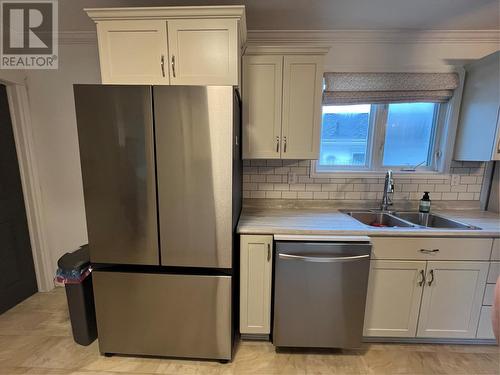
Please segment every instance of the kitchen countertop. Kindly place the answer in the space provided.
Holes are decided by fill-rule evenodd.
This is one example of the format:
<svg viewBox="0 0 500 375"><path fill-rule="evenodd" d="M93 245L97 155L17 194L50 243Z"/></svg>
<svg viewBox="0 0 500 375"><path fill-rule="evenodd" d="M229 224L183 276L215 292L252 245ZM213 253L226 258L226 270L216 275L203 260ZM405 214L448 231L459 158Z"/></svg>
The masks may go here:
<svg viewBox="0 0 500 375"><path fill-rule="evenodd" d="M357 235L380 236L437 237L500 237L500 214L472 209L454 210L446 209L432 210L432 212L481 228L477 230L430 228L410 228L406 227L392 228L371 227L362 223L332 207L321 208L289 207L244 207L238 225L238 233L243 234L303 234L326 235Z"/></svg>

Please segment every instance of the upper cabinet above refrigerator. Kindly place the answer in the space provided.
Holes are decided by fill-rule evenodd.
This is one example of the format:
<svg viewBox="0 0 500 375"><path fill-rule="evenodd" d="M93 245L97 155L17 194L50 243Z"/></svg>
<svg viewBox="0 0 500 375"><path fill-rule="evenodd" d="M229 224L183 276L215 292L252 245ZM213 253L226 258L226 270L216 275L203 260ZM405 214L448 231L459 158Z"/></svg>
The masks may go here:
<svg viewBox="0 0 500 375"><path fill-rule="evenodd" d="M500 101L500 52L496 52L466 66L466 72L457 137L454 154L454 159L464 161L479 161L500 160L500 125L499 121Z"/></svg>
<svg viewBox="0 0 500 375"><path fill-rule="evenodd" d="M197 85L227 85L238 86L240 79L240 60L242 49L246 39L245 6L203 6L201 7L163 7L86 9L87 14L96 22L102 83L111 84Z"/></svg>

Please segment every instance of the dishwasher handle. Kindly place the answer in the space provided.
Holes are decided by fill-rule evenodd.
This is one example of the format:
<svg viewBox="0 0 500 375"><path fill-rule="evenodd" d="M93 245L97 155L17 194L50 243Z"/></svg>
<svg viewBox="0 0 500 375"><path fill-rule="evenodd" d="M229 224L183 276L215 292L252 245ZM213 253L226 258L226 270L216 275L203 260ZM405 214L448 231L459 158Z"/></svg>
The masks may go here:
<svg viewBox="0 0 500 375"><path fill-rule="evenodd" d="M363 255L347 256L326 257L320 256L321 257L313 256L307 256L288 254L279 253L278 256L281 259L298 260L308 262L328 263L356 261L369 258L371 256L368 254Z"/></svg>

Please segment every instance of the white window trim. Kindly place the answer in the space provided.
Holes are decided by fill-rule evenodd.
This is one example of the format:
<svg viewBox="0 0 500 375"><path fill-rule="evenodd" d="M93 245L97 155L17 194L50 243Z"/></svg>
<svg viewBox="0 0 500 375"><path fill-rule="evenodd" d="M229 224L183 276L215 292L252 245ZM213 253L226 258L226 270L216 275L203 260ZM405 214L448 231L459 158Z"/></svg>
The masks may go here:
<svg viewBox="0 0 500 375"><path fill-rule="evenodd" d="M315 178L378 178L383 177L388 169L393 170L396 178L435 179L444 179L450 177L449 168L453 148L450 142L450 131L456 131L456 125L457 119L451 114L457 111L457 106L461 99L461 89L459 95L455 95L450 102L440 105L437 116L436 132L432 145L433 155L430 166L417 167L415 171L401 171L408 166L389 166L371 170L369 165L357 169L353 168L344 170L340 168L336 170L319 172L317 166L318 160L311 160L310 177ZM378 144L373 144L372 148L370 158L378 158L376 165L383 165L380 160L383 156L383 146L379 143L385 138L382 133L374 139L379 141ZM374 130L380 132L385 132L385 126L378 126L378 123ZM377 123L381 119L375 119Z"/></svg>

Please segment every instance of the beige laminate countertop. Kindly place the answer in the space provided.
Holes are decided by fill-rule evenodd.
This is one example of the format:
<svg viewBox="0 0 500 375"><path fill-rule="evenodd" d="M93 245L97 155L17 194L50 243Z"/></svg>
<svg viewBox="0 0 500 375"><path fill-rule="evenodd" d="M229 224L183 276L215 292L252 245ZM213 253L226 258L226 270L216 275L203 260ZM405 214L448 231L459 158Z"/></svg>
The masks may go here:
<svg viewBox="0 0 500 375"><path fill-rule="evenodd" d="M422 228L378 228L365 225L334 208L286 208L244 207L238 225L238 234L290 234L341 235L395 236L428 237L500 237L500 214L477 210L432 210L436 213L481 228L480 230Z"/></svg>

